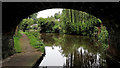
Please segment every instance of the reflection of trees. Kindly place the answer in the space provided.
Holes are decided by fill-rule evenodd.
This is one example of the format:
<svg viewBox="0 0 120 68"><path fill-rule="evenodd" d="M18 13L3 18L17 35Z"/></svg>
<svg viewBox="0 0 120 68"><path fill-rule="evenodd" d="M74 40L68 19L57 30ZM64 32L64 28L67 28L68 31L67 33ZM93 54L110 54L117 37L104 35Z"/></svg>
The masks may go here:
<svg viewBox="0 0 120 68"><path fill-rule="evenodd" d="M65 66L64 64L65 68L99 68L103 66L101 62L104 60L99 58L98 60L97 58L98 54L96 54L88 53L87 50L79 49L80 50L76 49L74 52L74 53L69 54L66 58L66 64Z"/></svg>
<svg viewBox="0 0 120 68"><path fill-rule="evenodd" d="M66 63L64 64L65 68L95 68L93 67L98 68L103 65L103 59L98 59L98 52L99 54L101 50L102 52L101 48L98 48L100 47L96 45L100 45L96 43L95 40L94 40L90 38L74 35L69 35L53 34L42 34L41 37L44 41L44 43L50 46L56 45L54 46L60 46L61 48L60 53L62 53L62 55L66 57ZM84 48L79 48L82 47Z"/></svg>
<svg viewBox="0 0 120 68"><path fill-rule="evenodd" d="M49 34L43 33L41 33L41 38L45 44L49 46L53 46L56 42L54 38L57 38L59 36L57 34L47 33Z"/></svg>

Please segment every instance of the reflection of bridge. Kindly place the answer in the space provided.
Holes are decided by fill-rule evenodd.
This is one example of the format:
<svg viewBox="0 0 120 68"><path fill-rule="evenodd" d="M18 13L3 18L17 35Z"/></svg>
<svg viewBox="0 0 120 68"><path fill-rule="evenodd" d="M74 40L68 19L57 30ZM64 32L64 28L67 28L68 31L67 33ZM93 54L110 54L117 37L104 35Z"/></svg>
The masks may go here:
<svg viewBox="0 0 120 68"><path fill-rule="evenodd" d="M56 8L62 8L75 9L86 12L95 16L101 19L104 25L106 26L109 33L109 46L108 51L112 57L114 57L118 60L120 61L120 35L119 37L120 31L120 14L119 16L120 9L119 11L120 7L120 3L88 3L71 2L67 3L66 1L65 3L59 2L54 2L52 3L48 2L40 2L35 3L2 3L3 11L2 10L3 14L2 12L3 18L3 25L2 23L3 29L3 35L2 33L3 40L2 38L3 44L2 42L3 48L3 56L4 58L12 54L13 49L14 48L10 46L13 46L13 35L15 31L16 26L20 23L21 20L31 14L45 9Z"/></svg>

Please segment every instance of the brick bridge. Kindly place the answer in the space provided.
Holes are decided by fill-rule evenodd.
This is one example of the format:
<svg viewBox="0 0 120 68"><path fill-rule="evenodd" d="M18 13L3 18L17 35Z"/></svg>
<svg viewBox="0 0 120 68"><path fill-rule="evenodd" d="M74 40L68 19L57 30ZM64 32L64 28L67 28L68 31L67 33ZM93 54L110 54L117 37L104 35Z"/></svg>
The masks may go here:
<svg viewBox="0 0 120 68"><path fill-rule="evenodd" d="M110 3L104 2L106 3L99 2L95 3L94 1L93 3L87 2L63 2L65 3L61 2L32 2L34 3L30 2L29 3L27 2L22 3L18 2L16 3L8 2L10 3L4 2L2 4L2 17L3 21L2 26L2 54L3 58L5 58L13 54L14 52L14 50L13 45L14 47L13 40L13 34L14 36L16 26L18 25L23 18L25 18L31 14L42 10L54 8L61 8L74 9L86 12L95 16L96 17L100 18L102 20L103 24L104 25L106 26L109 33L109 46L108 51L109 55L110 55L115 59L120 61L120 14L119 16L120 10L120 2L113 2L115 3L111 2Z"/></svg>

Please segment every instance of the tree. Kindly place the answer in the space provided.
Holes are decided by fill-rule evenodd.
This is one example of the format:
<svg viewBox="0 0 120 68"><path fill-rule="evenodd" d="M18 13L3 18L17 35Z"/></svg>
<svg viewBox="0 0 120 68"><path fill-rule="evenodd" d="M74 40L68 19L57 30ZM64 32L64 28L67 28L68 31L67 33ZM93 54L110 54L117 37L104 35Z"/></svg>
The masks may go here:
<svg viewBox="0 0 120 68"><path fill-rule="evenodd" d="M55 13L54 15L55 19L59 19L60 18L60 14L59 13Z"/></svg>
<svg viewBox="0 0 120 68"><path fill-rule="evenodd" d="M39 13L34 13L27 18L29 18L34 20L34 24L37 24L37 14Z"/></svg>
<svg viewBox="0 0 120 68"><path fill-rule="evenodd" d="M34 20L38 19L37 18L37 14L39 13L34 13L28 17L31 18Z"/></svg>
<svg viewBox="0 0 120 68"><path fill-rule="evenodd" d="M19 29L24 31L25 33L25 30L29 30L31 25L35 22L34 21L33 19L26 18L28 19L23 19L20 24L19 27Z"/></svg>

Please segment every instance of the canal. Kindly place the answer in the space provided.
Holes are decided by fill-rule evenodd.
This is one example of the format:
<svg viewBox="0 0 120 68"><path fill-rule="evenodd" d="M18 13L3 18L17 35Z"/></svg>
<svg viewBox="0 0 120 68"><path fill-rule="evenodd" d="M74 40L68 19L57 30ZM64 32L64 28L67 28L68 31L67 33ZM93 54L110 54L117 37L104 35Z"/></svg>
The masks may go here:
<svg viewBox="0 0 120 68"><path fill-rule="evenodd" d="M45 44L46 45L45 48L45 55L39 66L41 68L50 68L52 66L56 68L56 67L61 68L75 68L73 67L78 68L106 68L107 66L105 58L105 55L103 50L101 46L101 43L97 41L98 40L92 37L83 36L75 35L58 34L56 33L41 33L41 38Z"/></svg>

